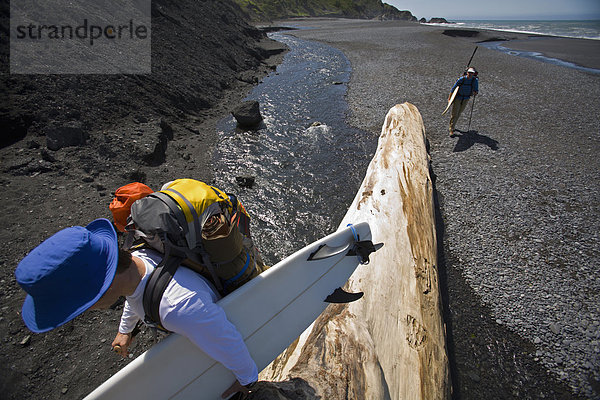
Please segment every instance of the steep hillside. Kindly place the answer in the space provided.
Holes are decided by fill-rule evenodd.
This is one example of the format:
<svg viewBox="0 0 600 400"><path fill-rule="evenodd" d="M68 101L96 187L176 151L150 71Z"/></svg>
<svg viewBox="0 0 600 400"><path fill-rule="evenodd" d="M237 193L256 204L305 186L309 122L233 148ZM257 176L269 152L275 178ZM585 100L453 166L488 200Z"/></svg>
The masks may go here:
<svg viewBox="0 0 600 400"><path fill-rule="evenodd" d="M0 84L4 99L0 107L0 126L4 132L0 147L21 140L27 133L42 134L43 127L49 123L66 123L76 120L90 129L103 127L108 122L134 114L169 116L174 118L181 113L196 115L216 104L224 92L245 77L245 71L256 69L269 55L259 44L267 38L263 33L248 25L238 7L230 1L176 1L157 0L152 2L152 73L148 75L22 75L8 74L8 36L0 36L0 57L2 68ZM0 7L1 26L8 27L9 10L7 3Z"/></svg>
<svg viewBox="0 0 600 400"><path fill-rule="evenodd" d="M278 19L298 17L333 17L360 18L371 19L376 18L383 19L416 21L416 18L412 15L410 11L400 11L391 5L383 3L379 0L266 0L235 0L253 21L269 21Z"/></svg>

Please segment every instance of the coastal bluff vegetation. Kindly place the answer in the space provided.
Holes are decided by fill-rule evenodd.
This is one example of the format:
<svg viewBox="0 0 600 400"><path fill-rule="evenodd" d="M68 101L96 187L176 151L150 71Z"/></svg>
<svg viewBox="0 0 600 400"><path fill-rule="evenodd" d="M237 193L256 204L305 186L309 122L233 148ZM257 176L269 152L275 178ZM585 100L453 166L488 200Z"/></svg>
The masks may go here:
<svg viewBox="0 0 600 400"><path fill-rule="evenodd" d="M384 3L380 0L307 0L303 1L297 0L234 0L252 21L258 21L262 22L288 18L309 17L329 17L369 19L417 21L410 11L401 11L391 5Z"/></svg>

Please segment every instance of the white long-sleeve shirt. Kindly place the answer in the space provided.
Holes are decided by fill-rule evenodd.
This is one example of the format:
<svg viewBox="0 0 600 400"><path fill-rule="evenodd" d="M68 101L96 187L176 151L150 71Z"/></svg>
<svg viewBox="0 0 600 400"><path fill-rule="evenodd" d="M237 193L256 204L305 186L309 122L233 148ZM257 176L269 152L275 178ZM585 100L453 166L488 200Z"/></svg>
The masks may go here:
<svg viewBox="0 0 600 400"><path fill-rule="evenodd" d="M159 308L159 313L163 327L170 331L186 337L208 355L233 372L240 384L245 385L258 380L257 366L251 357L241 335L233 324L227 320L224 310L216 303L218 296L207 281L200 275L183 266L178 268L173 278L167 287L161 300ZM162 255L150 249L134 251L132 255L141 259L146 267L146 272L133 294L127 297L120 323L119 332L124 334L129 333L133 330L137 322L144 319L143 294L146 283L154 269L162 259Z"/></svg>

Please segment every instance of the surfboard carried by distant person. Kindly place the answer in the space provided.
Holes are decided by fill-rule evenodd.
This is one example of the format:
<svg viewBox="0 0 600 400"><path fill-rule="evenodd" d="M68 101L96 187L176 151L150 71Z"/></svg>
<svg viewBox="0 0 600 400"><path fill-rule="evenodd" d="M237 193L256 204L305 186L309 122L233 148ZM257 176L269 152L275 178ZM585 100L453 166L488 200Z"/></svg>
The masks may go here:
<svg viewBox="0 0 600 400"><path fill-rule="evenodd" d="M457 86L454 90L448 102L447 106L442 113L443 116L450 108L450 107L453 103L459 90L460 86Z"/></svg>
<svg viewBox="0 0 600 400"><path fill-rule="evenodd" d="M383 245L372 245L369 223L363 222L342 229L303 248L220 300L218 304L225 310L227 317L237 328L242 335L250 353L260 372L282 352L316 319L329 303L341 303L353 301L362 297L362 293L346 293L341 288L360 263L368 263L369 255ZM235 376L225 367L208 356L183 336L171 334L136 359L89 394L84 400L145 398L150 399L220 399L220 395L235 381Z"/></svg>

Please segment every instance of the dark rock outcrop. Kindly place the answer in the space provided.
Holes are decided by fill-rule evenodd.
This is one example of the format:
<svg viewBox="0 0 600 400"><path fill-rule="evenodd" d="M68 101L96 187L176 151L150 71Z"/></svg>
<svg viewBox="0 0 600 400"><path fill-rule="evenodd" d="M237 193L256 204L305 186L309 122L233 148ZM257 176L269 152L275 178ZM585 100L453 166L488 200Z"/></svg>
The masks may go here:
<svg viewBox="0 0 600 400"><path fill-rule="evenodd" d="M0 119L0 131L3 133L0 136L0 148L3 148L21 140L26 136L32 122L32 119L30 115L15 112L9 109L4 110L0 110L0 114L4 115Z"/></svg>
<svg viewBox="0 0 600 400"><path fill-rule="evenodd" d="M450 23L444 18L438 17L434 17L429 20L429 23Z"/></svg>

